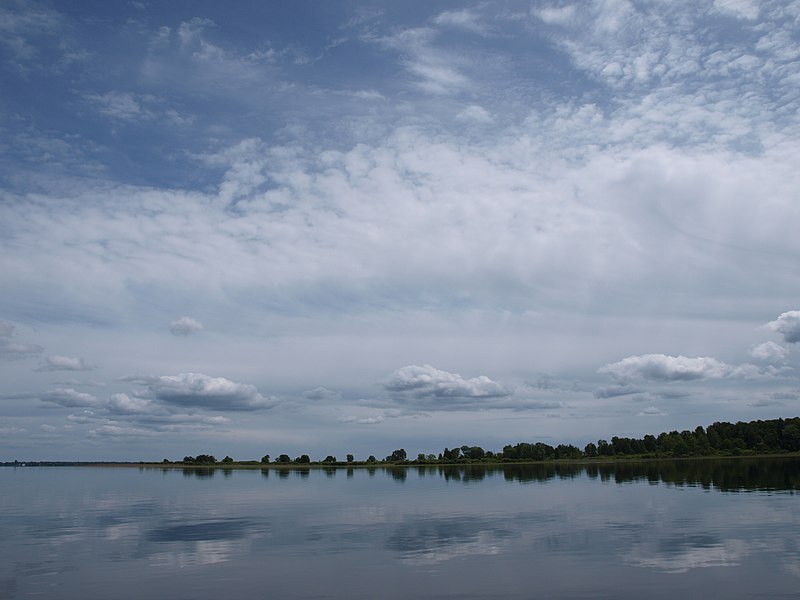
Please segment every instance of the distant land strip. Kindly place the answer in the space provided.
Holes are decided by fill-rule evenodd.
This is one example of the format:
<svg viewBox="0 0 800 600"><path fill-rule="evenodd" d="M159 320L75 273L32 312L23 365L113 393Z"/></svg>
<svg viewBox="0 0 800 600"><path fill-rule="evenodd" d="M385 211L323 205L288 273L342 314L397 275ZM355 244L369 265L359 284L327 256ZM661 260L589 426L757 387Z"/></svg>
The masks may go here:
<svg viewBox="0 0 800 600"><path fill-rule="evenodd" d="M0 466L92 466L151 465L196 468L261 468L295 466L347 467L385 465L440 465L524 463L558 461L591 461L753 456L800 453L800 416L786 419L760 420L733 423L716 422L706 428L699 426L692 430L663 432L658 435L645 435L642 439L613 436L610 441L603 439L589 443L582 449L570 444L560 444L555 447L541 442L521 442L503 447L502 451L485 450L479 446L464 445L452 448L445 447L439 454L418 454L416 459L410 459L403 447L380 459L371 454L366 460L357 461L351 453L342 462L331 454L318 461L312 461L306 453L292 459L288 454L280 454L273 461L268 453L259 460L235 460L229 456L219 460L209 453L186 457L174 462L166 458L159 462L142 461L134 462L104 461L22 461L2 462Z"/></svg>

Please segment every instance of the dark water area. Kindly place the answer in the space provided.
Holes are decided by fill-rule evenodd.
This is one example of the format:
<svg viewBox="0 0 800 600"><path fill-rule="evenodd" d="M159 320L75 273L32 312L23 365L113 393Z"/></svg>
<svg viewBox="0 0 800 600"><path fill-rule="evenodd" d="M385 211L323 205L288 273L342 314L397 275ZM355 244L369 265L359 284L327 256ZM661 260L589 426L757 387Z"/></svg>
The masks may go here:
<svg viewBox="0 0 800 600"><path fill-rule="evenodd" d="M424 467L357 469L294 469L272 470L89 468L0 468L0 599L37 598L59 599L376 598L675 598L799 598L800 592L800 458L764 459L666 461L583 465L566 464L493 467Z"/></svg>

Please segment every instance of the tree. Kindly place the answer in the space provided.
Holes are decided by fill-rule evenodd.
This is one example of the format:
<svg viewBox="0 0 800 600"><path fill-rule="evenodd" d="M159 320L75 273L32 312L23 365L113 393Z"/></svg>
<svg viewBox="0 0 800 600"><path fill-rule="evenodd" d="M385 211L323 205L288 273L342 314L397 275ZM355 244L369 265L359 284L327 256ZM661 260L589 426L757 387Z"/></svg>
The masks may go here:
<svg viewBox="0 0 800 600"><path fill-rule="evenodd" d="M321 462L326 463L335 463L336 461L336 457L331 455L329 455Z"/></svg>
<svg viewBox="0 0 800 600"><path fill-rule="evenodd" d="M282 454L276 459L276 463L289 463L291 462L291 458L286 454Z"/></svg>
<svg viewBox="0 0 800 600"><path fill-rule="evenodd" d="M597 441L598 454L602 456L609 456L613 455L613 448L605 439L601 439Z"/></svg>
<svg viewBox="0 0 800 600"><path fill-rule="evenodd" d="M234 462L233 458L229 456L226 455L225 458L223 458L221 462L224 464L229 464Z"/></svg>
<svg viewBox="0 0 800 600"><path fill-rule="evenodd" d="M349 464L350 463L354 462L354 455L352 454L347 454L346 456L346 460Z"/></svg>
<svg viewBox="0 0 800 600"><path fill-rule="evenodd" d="M386 457L386 462L402 462L406 461L407 457L406 451L402 448L396 450L392 452L392 454Z"/></svg>
<svg viewBox="0 0 800 600"><path fill-rule="evenodd" d="M305 464L310 463L310 459L309 455L305 454L303 454L295 459L294 463Z"/></svg>
<svg viewBox="0 0 800 600"><path fill-rule="evenodd" d="M268 464L270 461L270 456L268 453L261 458L261 463L264 464Z"/></svg>
<svg viewBox="0 0 800 600"><path fill-rule="evenodd" d="M366 462L369 463L374 463L378 461L374 455L370 455L367 459Z"/></svg>
<svg viewBox="0 0 800 600"><path fill-rule="evenodd" d="M590 442L584 447L584 452L585 456L590 457L596 457L598 454L598 450L596 444Z"/></svg>

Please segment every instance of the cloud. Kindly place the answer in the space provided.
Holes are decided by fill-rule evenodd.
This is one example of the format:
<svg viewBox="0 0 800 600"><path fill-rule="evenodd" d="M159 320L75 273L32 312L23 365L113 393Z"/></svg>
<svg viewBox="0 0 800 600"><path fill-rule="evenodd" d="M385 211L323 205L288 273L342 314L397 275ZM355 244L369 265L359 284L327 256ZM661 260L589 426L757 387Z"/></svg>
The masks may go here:
<svg viewBox="0 0 800 600"><path fill-rule="evenodd" d="M766 362L777 363L781 363L785 362L789 354L789 349L771 341L767 341L752 348L750 352L752 357Z"/></svg>
<svg viewBox="0 0 800 600"><path fill-rule="evenodd" d="M721 12L729 14L735 17L751 21L757 19L759 15L759 8L758 3L751 0L714 0L713 7Z"/></svg>
<svg viewBox="0 0 800 600"><path fill-rule="evenodd" d="M648 354L639 356L630 356L620 361L606 365L600 368L598 372L621 378L639 378L658 381L683 381L707 379L718 379L726 377L732 374L735 368L711 357L704 357L690 358L683 356L672 356L661 354Z"/></svg>
<svg viewBox="0 0 800 600"><path fill-rule="evenodd" d="M466 379L459 374L446 372L426 364L421 366L413 365L404 367L395 371L384 385L386 390L397 396L427 404L445 406L452 404L473 404L477 400L488 400L509 397L513 391L483 375L474 378Z"/></svg>
<svg viewBox="0 0 800 600"><path fill-rule="evenodd" d="M490 113L484 108L478 105L470 105L459 112L456 116L457 120L488 124L493 122L495 120Z"/></svg>
<svg viewBox="0 0 800 600"><path fill-rule="evenodd" d="M481 19L479 15L469 10L446 11L441 13L433 20L435 24L460 29L481 35L486 35L488 31L486 25L486 21Z"/></svg>
<svg viewBox="0 0 800 600"><path fill-rule="evenodd" d="M647 354L630 356L617 362L608 364L598 369L598 373L603 373L622 380L629 379L641 379L665 382L703 380L717 380L727 378L755 379L762 378L771 378L779 375L788 368L777 368L771 365L761 368L752 364L729 365L713 357L701 357L691 358L680 355L676 356L661 354ZM658 393L662 397L668 397L667 393Z"/></svg>
<svg viewBox="0 0 800 600"><path fill-rule="evenodd" d="M142 98L137 99L133 94L113 91L102 94L90 94L85 97L98 108L101 113L107 116L124 121L147 120L154 118L152 113L142 107Z"/></svg>
<svg viewBox="0 0 800 600"><path fill-rule="evenodd" d="M435 30L424 27L407 29L388 37L381 39L382 44L401 53L406 70L416 78L419 89L430 94L443 95L456 93L469 86L471 82L469 78L462 73L460 68L463 58L436 47L433 43L436 37Z"/></svg>
<svg viewBox="0 0 800 600"><path fill-rule="evenodd" d="M170 323L170 332L176 336L188 336L203 330L204 326L199 321L187 316L182 316Z"/></svg>
<svg viewBox="0 0 800 600"><path fill-rule="evenodd" d="M153 407L152 403L147 399L136 397L131 398L127 394L121 393L110 395L110 397L104 406L109 412L117 414L141 414L149 412Z"/></svg>
<svg viewBox="0 0 800 600"><path fill-rule="evenodd" d="M571 23L575 16L575 6L571 5L560 7L547 7L533 11L533 14L544 22L551 25L567 25Z"/></svg>
<svg viewBox="0 0 800 600"><path fill-rule="evenodd" d="M767 328L782 335L785 342L794 344L800 342L800 311L789 311L781 314L777 319L766 324Z"/></svg>
<svg viewBox="0 0 800 600"><path fill-rule="evenodd" d="M189 372L171 376L163 376L150 379L147 384L148 390L156 400L171 405L221 411L256 411L270 408L278 404L278 399L273 397L265 397L260 394L255 386L231 381L220 377L213 377L200 373Z"/></svg>
<svg viewBox="0 0 800 600"><path fill-rule="evenodd" d="M355 424L366 425L379 424L384 422L384 417L380 415L372 417L365 417L347 416L338 418L339 423L346 424Z"/></svg>
<svg viewBox="0 0 800 600"><path fill-rule="evenodd" d="M60 355L50 355L45 359L46 363L34 369L37 371L90 371L96 367L87 363L83 358L77 357L72 357Z"/></svg>
<svg viewBox="0 0 800 600"><path fill-rule="evenodd" d="M41 353L43 349L40 345L16 342L11 339L15 336L16 326L8 321L0 320L0 358L12 360L22 358Z"/></svg>
<svg viewBox="0 0 800 600"><path fill-rule="evenodd" d="M593 393L596 398L606 399L611 398L641 393L645 390L627 383L623 383L616 385L603 387L596 389Z"/></svg>
<svg viewBox="0 0 800 600"><path fill-rule="evenodd" d="M310 400L337 400L341 398L341 394L342 393L330 390L324 387L318 387L304 391L302 396Z"/></svg>
<svg viewBox="0 0 800 600"><path fill-rule="evenodd" d="M93 437L114 438L129 438L150 437L157 433L150 429L126 425L107 424L95 428L89 431L89 435Z"/></svg>
<svg viewBox="0 0 800 600"><path fill-rule="evenodd" d="M39 398L44 402L54 404L68 408L93 407L98 406L98 400L95 396L83 392L79 392L72 388L57 388L44 393Z"/></svg>
<svg viewBox="0 0 800 600"><path fill-rule="evenodd" d="M644 409L635 415L638 417L652 417L667 416L667 414L660 409L653 406L651 406Z"/></svg>

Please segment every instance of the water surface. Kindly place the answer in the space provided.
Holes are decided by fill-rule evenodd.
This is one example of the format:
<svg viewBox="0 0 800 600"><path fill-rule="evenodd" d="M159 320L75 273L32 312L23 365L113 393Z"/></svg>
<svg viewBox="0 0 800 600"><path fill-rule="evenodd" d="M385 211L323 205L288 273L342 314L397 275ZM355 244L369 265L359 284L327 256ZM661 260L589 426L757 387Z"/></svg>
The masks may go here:
<svg viewBox="0 0 800 600"><path fill-rule="evenodd" d="M319 598L638 598L711 597L796 598L800 583L800 459L774 459L663 461L659 463L473 468L222 470L107 468L0 468L0 598L116 599Z"/></svg>

